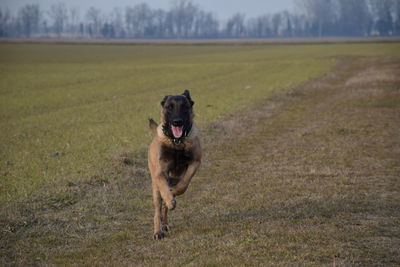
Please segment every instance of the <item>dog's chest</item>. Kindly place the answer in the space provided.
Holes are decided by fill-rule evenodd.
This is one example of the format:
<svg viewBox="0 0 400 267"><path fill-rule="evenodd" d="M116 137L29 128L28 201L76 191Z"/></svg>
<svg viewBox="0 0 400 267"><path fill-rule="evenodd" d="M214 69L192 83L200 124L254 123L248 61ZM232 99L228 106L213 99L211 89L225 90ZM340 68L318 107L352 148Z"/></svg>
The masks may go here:
<svg viewBox="0 0 400 267"><path fill-rule="evenodd" d="M161 146L161 160L167 163L168 165L168 170L174 177L178 178L186 170L189 164L193 162L194 157L193 156L193 152L189 150L180 149L176 149L166 146Z"/></svg>

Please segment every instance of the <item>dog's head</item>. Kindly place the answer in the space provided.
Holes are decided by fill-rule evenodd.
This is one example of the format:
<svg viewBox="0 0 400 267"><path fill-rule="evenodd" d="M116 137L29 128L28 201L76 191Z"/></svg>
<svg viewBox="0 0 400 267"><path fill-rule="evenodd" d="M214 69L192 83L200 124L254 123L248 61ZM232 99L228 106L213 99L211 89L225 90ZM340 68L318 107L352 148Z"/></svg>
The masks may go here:
<svg viewBox="0 0 400 267"><path fill-rule="evenodd" d="M191 98L188 90L185 90L182 95L171 95L165 96L161 102L162 110L161 118L163 127L163 131L165 135L174 140L181 140L187 136L192 128L193 118L194 117L193 108L194 103Z"/></svg>

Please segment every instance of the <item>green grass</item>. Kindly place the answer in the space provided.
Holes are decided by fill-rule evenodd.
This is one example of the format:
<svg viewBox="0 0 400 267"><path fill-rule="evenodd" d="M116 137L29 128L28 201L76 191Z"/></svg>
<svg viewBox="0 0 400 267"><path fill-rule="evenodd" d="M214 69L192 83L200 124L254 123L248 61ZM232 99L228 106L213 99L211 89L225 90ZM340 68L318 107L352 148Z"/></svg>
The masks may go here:
<svg viewBox="0 0 400 267"><path fill-rule="evenodd" d="M398 75L400 44L373 44L198 46L190 45L168 46L10 44L0 44L1 132L1 203L6 206L0 211L0 260L11 265L186 265L294 265L398 265L399 209L399 173L398 118L399 110ZM172 232L161 242L152 241L152 212L150 180L146 165L146 148L151 138L146 120L149 115L158 118L160 100L164 94L179 93L187 87L192 90L205 155L201 170L193 180L187 193L177 199L178 205L171 215ZM49 154L59 151L59 156L52 158ZM325 73L325 77L312 80Z"/></svg>
<svg viewBox="0 0 400 267"><path fill-rule="evenodd" d="M222 46L148 46L96 45L4 44L0 44L0 84L1 172L0 200L1 206L10 201L26 197L46 183L62 180L74 182L91 177L108 164L109 159L121 150L129 149L135 151L143 150L149 141L146 119L149 115L158 118L159 102L164 95L178 93L187 88L191 90L196 103L197 119L200 124L215 120L232 111L243 107L276 91L293 86L328 71L335 63L334 59L326 58L323 47L319 47L322 54L310 57L315 48L306 46L266 46ZM50 158L52 152L59 152L60 157Z"/></svg>
<svg viewBox="0 0 400 267"><path fill-rule="evenodd" d="M399 53L399 44L292 45L239 46L164 46L25 44L0 44L0 96L1 160L0 205L28 196L46 183L63 180L72 181L87 179L97 174L99 169L107 166L110 158L121 150L142 151L150 140L145 119L149 116L158 117L158 103L165 94L176 94L189 87L196 102L197 122L202 124L217 120L228 113L240 109L282 90L289 88L325 73L336 64L335 56L380 55ZM52 152L59 152L60 157L50 158Z"/></svg>

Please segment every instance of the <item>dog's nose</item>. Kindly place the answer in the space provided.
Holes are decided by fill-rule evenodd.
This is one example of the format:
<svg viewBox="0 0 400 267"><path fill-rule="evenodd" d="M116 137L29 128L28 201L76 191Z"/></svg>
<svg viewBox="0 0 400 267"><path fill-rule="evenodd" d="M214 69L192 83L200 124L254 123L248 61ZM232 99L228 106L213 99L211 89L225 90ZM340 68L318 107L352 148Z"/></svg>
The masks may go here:
<svg viewBox="0 0 400 267"><path fill-rule="evenodd" d="M175 119L172 121L172 125L175 126L183 126L183 120L181 119Z"/></svg>

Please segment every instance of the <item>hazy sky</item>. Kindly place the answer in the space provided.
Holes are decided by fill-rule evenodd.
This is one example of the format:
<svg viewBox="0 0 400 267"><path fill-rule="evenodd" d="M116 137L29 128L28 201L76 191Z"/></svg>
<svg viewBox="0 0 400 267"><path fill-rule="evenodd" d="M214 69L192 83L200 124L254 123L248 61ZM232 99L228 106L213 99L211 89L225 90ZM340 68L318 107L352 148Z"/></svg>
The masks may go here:
<svg viewBox="0 0 400 267"><path fill-rule="evenodd" d="M292 10L293 8L293 0L194 0L192 1L206 11L210 11L217 15L221 19L225 19L233 14L237 12L244 13L248 17L253 17L258 15L280 11L285 9ZM136 4L145 2L154 8L159 8L168 9L172 0L63 0L0 0L0 7L8 7L13 13L20 7L26 4L39 4L44 9L46 9L53 4L60 2L65 2L69 6L73 6L80 7L81 13L89 7L94 6L100 8L105 11L112 9L114 7L124 7L129 5L132 6Z"/></svg>

